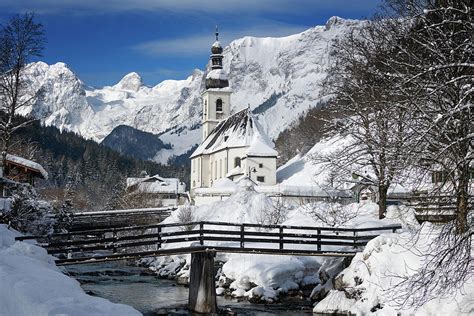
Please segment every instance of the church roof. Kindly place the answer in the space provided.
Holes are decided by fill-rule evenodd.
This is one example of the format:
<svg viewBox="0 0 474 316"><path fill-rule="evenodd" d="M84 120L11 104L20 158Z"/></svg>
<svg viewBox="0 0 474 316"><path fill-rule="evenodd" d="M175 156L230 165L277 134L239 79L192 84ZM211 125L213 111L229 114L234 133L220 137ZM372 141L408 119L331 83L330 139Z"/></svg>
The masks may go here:
<svg viewBox="0 0 474 316"><path fill-rule="evenodd" d="M238 112L219 123L203 142L198 147L191 156L191 158L204 154L210 154L226 148L248 147L245 153L248 156L255 156L276 157L278 154L274 147L273 143L264 132L262 128L253 116L249 108Z"/></svg>

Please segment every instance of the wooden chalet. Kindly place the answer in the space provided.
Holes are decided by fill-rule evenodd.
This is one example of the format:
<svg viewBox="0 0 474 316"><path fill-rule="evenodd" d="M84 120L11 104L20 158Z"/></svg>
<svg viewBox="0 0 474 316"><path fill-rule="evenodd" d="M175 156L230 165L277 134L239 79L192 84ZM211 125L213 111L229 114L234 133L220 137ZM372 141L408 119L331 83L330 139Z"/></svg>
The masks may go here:
<svg viewBox="0 0 474 316"><path fill-rule="evenodd" d="M34 186L35 178L46 179L48 178L48 174L45 170L40 164L30 160L14 155L8 154L6 158L5 165L5 177L13 181L23 183L28 183Z"/></svg>

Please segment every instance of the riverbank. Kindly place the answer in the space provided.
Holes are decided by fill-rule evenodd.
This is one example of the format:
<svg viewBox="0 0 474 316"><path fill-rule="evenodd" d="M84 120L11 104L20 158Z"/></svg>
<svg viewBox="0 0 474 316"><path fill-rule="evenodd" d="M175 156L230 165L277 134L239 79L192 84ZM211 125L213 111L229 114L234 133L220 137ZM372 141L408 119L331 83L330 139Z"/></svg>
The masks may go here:
<svg viewBox="0 0 474 316"><path fill-rule="evenodd" d="M193 315L187 310L188 288L182 285L178 285L175 280L170 280L158 277L148 269L144 267L132 266L124 262L69 266L64 268L67 273L78 280L85 291L91 295L102 297L116 303L126 304L132 306L146 316L157 315ZM307 301L291 300L273 304L253 304L245 300L226 297L218 297L219 314L231 314L264 316L269 315L312 315L312 303Z"/></svg>

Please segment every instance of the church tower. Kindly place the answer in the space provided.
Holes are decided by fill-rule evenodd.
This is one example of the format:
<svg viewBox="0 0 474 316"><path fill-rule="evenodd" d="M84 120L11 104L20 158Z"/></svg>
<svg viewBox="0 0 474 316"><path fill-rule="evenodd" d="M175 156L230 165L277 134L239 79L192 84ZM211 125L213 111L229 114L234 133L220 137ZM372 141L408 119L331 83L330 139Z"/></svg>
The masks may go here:
<svg viewBox="0 0 474 316"><path fill-rule="evenodd" d="M227 75L223 69L223 49L218 39L218 30L216 26L216 33L215 31L216 40L212 46L210 58L211 64L211 69L206 76L205 85L206 90L202 94L203 110L202 127L204 141L220 121L230 116L230 96L232 92L229 86L229 83Z"/></svg>

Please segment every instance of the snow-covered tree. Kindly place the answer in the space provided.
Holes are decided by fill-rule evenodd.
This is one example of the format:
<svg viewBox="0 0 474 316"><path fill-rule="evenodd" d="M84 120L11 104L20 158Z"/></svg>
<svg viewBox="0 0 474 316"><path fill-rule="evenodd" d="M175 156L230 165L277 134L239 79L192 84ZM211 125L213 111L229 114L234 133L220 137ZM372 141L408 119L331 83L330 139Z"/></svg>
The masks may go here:
<svg viewBox="0 0 474 316"><path fill-rule="evenodd" d="M453 194L456 202L456 229L458 233L465 233L469 228L468 217L469 209L469 181L474 155L474 122L472 98L474 89L473 85L474 73L472 34L474 34L472 12L472 5L471 1L448 0L399 1L392 1L392 7L397 15L403 17L405 28L409 27L403 38L399 39L397 45L399 53L391 56L388 62L396 66L394 75L403 79L399 87L409 101L410 109L414 114L414 120L416 143L411 153L416 156L418 169L430 174L435 171L442 172L444 176L434 193ZM392 27L402 28L401 19L392 21Z"/></svg>
<svg viewBox="0 0 474 316"><path fill-rule="evenodd" d="M473 16L471 0L387 0L387 6L390 19L386 24L390 34L396 34L396 54L390 55L386 63L392 67L391 76L399 78L397 87L402 93L407 106L405 110L412 113L410 123L413 127L414 145L409 153L413 158L414 165L425 179L430 177L432 172L439 172L442 176L439 183L435 183L431 195L435 197L441 195L451 196L455 206L455 219L434 232L437 237L433 240L422 269L400 284L403 291L400 302L406 305L421 305L432 298L451 295L458 289L473 275L472 268L472 203L469 196L473 187L470 178L473 166L474 152L474 123L472 98L473 92L474 67L473 56Z"/></svg>

